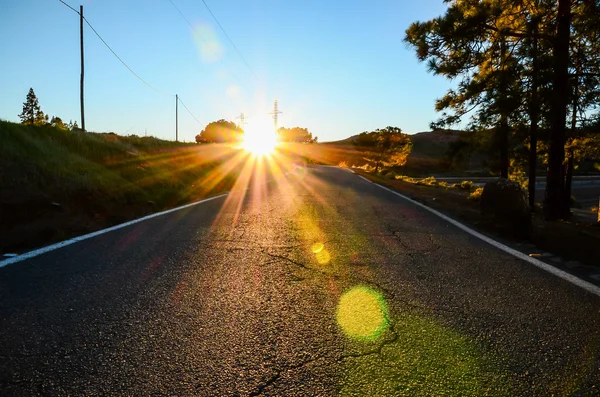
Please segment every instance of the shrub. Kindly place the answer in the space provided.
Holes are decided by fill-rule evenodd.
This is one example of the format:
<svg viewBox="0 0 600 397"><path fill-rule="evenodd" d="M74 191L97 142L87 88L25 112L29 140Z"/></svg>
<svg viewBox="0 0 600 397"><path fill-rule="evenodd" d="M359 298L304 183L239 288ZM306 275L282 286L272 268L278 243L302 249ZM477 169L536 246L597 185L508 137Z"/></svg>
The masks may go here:
<svg viewBox="0 0 600 397"><path fill-rule="evenodd" d="M425 178L415 183L418 185L431 186L437 186L438 184L436 180L433 176L432 176Z"/></svg>
<svg viewBox="0 0 600 397"><path fill-rule="evenodd" d="M404 175L396 175L396 179L398 179L404 182L406 182L415 183L414 179L411 178L411 177Z"/></svg>
<svg viewBox="0 0 600 397"><path fill-rule="evenodd" d="M347 162L345 161L341 161L338 165L339 167L344 168L348 168Z"/></svg>
<svg viewBox="0 0 600 397"><path fill-rule="evenodd" d="M393 171L390 171L386 173L385 176L386 179L395 179L396 175Z"/></svg>
<svg viewBox="0 0 600 397"><path fill-rule="evenodd" d="M473 183L472 181L468 181L464 180L466 181L462 181L459 186L461 190L462 189L464 190L468 190L470 191L473 187Z"/></svg>
<svg viewBox="0 0 600 397"><path fill-rule="evenodd" d="M479 201L483 192L483 187L478 187L472 193L471 192L467 198L470 200Z"/></svg>
<svg viewBox="0 0 600 397"><path fill-rule="evenodd" d="M448 183L444 181L442 181L438 182L438 184L439 186L444 188L448 188Z"/></svg>

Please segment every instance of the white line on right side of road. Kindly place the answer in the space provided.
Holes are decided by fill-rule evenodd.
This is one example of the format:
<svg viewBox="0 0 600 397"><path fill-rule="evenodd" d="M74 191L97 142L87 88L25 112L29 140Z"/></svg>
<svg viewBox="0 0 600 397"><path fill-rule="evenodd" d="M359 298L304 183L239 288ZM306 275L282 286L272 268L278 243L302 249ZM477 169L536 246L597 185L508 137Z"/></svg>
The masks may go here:
<svg viewBox="0 0 600 397"><path fill-rule="evenodd" d="M600 296L600 287L579 278L573 275L554 267L539 260L528 256L486 236L447 216L434 209L414 200L395 191L371 181L359 175L360 178L364 179L373 184L412 203L434 214L475 237L480 239L493 246L511 255L527 262L552 274L577 286L595 295Z"/></svg>
<svg viewBox="0 0 600 397"><path fill-rule="evenodd" d="M366 178L360 175L357 175L358 177L368 182L373 184L373 182Z"/></svg>

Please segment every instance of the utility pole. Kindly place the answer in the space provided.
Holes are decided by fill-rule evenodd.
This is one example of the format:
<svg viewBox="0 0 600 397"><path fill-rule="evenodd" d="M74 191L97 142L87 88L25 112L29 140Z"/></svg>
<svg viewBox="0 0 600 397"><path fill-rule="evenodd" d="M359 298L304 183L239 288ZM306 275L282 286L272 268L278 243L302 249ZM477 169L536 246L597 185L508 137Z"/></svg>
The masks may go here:
<svg viewBox="0 0 600 397"><path fill-rule="evenodd" d="M81 129L85 132L86 128L85 127L84 102L84 45L83 26L84 22L83 11L83 5L80 5L80 42L81 64L80 87L80 97L81 119Z"/></svg>
<svg viewBox="0 0 600 397"><path fill-rule="evenodd" d="M178 94L176 94L176 142L178 142Z"/></svg>
<svg viewBox="0 0 600 397"><path fill-rule="evenodd" d="M274 123L274 129L276 133L278 129L278 115L282 113L278 109L278 102L276 99L274 103L274 108L273 112L269 113L273 115Z"/></svg>

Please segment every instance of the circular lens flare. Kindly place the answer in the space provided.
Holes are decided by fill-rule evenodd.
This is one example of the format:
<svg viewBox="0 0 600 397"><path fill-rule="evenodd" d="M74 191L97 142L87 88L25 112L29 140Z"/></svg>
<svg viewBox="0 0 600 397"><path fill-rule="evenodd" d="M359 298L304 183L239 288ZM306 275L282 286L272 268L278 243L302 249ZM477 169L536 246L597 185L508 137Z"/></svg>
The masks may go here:
<svg viewBox="0 0 600 397"><path fill-rule="evenodd" d="M365 286L357 286L344 293L341 297L337 307L336 318L338 324L347 336L355 339L364 340L371 340L377 338L389 325L389 319L387 307L384 299L382 295L376 291Z"/></svg>

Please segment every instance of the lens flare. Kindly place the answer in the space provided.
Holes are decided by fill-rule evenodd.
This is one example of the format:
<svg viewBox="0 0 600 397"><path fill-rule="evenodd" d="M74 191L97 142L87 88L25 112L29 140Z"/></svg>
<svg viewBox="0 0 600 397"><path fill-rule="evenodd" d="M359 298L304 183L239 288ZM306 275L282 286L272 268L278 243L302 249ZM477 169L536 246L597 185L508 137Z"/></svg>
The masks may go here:
<svg viewBox="0 0 600 397"><path fill-rule="evenodd" d="M331 259L331 255L330 254L327 250L324 249L315 254L317 261L320 265L325 265L329 263Z"/></svg>
<svg viewBox="0 0 600 397"><path fill-rule="evenodd" d="M318 254L320 252L324 249L324 244L320 243L316 243L312 245L311 249L314 254Z"/></svg>
<svg viewBox="0 0 600 397"><path fill-rule="evenodd" d="M372 289L365 286L357 286L344 293L341 297L337 307L336 318L337 323L348 337L360 340L369 340L376 339L384 331L389 327L389 319L387 307L384 299L382 295Z"/></svg>

